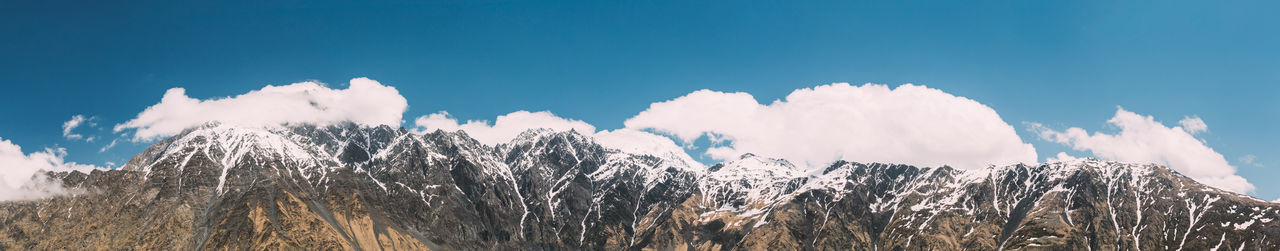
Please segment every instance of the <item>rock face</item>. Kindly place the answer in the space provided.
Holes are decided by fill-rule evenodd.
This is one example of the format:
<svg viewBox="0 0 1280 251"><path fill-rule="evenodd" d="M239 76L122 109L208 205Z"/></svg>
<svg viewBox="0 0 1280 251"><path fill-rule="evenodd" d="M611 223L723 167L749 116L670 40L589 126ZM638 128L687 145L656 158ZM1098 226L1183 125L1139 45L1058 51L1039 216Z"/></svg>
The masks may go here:
<svg viewBox="0 0 1280 251"><path fill-rule="evenodd" d="M611 149L580 133L530 130L511 142L492 147L481 144L461 132L414 133L401 128L342 125L255 129L209 124L154 144L119 170L48 174L74 193L38 200L0 202L0 250L137 248L142 249L447 249L518 249L875 250L989 250L1014 249L1085 250L1273 250L1280 246L1280 205L1205 186L1163 167L1090 160L969 170L839 162L817 171L799 168L786 161L749 155L708 168L673 154Z"/></svg>

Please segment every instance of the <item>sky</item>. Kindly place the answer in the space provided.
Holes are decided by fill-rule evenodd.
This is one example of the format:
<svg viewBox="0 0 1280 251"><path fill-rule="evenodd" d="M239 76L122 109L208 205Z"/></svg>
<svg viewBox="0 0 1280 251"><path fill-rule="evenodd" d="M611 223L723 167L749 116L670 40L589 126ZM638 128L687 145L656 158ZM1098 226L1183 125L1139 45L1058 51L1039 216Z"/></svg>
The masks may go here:
<svg viewBox="0 0 1280 251"><path fill-rule="evenodd" d="M711 163L744 152L763 152L817 163L834 158L917 161L921 164L1084 157L1162 162L1183 173L1268 200L1280 197L1280 185L1268 181L1280 178L1280 70L1280 17L1271 13L1280 3L1236 1L1207 3L1192 1L989 1L953 3L930 1L857 2L711 1L447 1L356 3L346 1L146 2L3 1L0 10L0 134L0 158L75 168L120 165L158 138L191 121L179 116L142 116L150 107L172 107L173 114L193 114L191 108L226 119L238 119L236 109L271 100L290 100L299 89L325 93L335 107L350 103L393 108L366 121L421 129L444 128L505 131L467 122L535 117L550 124L597 130L641 129L670 138L700 161ZM359 112L317 113L303 120L319 122L365 115ZM691 118L687 111L701 111L706 119ZM869 147L892 143L899 151ZM891 134L907 127L910 134Z"/></svg>

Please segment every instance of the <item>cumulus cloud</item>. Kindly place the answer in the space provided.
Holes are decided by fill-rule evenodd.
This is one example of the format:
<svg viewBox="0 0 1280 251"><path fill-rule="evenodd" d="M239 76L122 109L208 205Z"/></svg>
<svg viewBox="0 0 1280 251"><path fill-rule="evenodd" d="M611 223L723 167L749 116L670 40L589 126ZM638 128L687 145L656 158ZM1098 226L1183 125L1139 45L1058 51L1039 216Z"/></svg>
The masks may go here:
<svg viewBox="0 0 1280 251"><path fill-rule="evenodd" d="M9 200L18 200L35 199L65 192L59 184L51 182L44 178L41 171L65 171L78 170L84 172L91 171L96 166L64 161L66 150L62 148L47 148L43 151L24 154L19 146L5 139L0 138L0 201Z"/></svg>
<svg viewBox="0 0 1280 251"><path fill-rule="evenodd" d="M1039 124L1032 124L1030 128L1045 140L1066 145L1076 150L1087 151L1100 158L1127 162L1142 162L1163 164L1202 183L1238 193L1247 193L1254 190L1254 186L1244 178L1235 174L1237 169L1229 164L1224 157L1193 136L1193 133L1208 130L1199 119L1183 119L1180 126L1168 127L1152 118L1118 108L1115 116L1106 122L1119 128L1121 132L1114 134L1095 132L1091 135L1085 130L1077 127L1069 128L1063 131L1054 130Z"/></svg>
<svg viewBox="0 0 1280 251"><path fill-rule="evenodd" d="M62 126L62 133L64 138L72 140L85 139L85 141L91 142L95 139L94 137L84 138L85 136L72 132L77 128L83 125L96 126L96 123L92 122L97 118L95 117L86 117L86 116L77 114L73 116L69 120L64 122Z"/></svg>
<svg viewBox="0 0 1280 251"><path fill-rule="evenodd" d="M318 82L304 82L281 86L269 86L233 97L202 100L188 97L184 88L173 88L166 91L160 102L147 108L133 119L114 127L116 133L133 129L133 141L145 141L174 135L187 128L214 121L245 126L268 126L297 123L324 124L349 121L364 125L387 125L398 126L407 107L407 101L395 88L367 78L351 79L348 89L331 89Z"/></svg>
<svg viewBox="0 0 1280 251"><path fill-rule="evenodd" d="M813 167L825 165L837 160L900 163L927 166L949 165L960 168L978 168L993 164L1034 163L1037 159L1034 148L1021 140L1012 126L1007 123L991 108L968 98L958 97L936 89L908 84L896 88L875 84L852 86L844 82L812 88L795 90L783 100L777 100L767 105L758 103L752 95L745 93L730 93L702 90L668 101L656 103L625 122L626 128L652 130L677 137L687 146L705 135L718 144L707 149L706 155L719 160L729 159L748 153L783 158Z"/></svg>
<svg viewBox="0 0 1280 251"><path fill-rule="evenodd" d="M562 118L546 111L533 112L519 111L497 117L493 124L485 120L471 120L461 124L446 111L442 111L415 119L415 124L421 130L429 132L437 130L452 131L463 130L470 136L483 144L492 145L508 142L529 129L544 128L561 131L575 130L588 135L595 132L595 127L582 121Z"/></svg>

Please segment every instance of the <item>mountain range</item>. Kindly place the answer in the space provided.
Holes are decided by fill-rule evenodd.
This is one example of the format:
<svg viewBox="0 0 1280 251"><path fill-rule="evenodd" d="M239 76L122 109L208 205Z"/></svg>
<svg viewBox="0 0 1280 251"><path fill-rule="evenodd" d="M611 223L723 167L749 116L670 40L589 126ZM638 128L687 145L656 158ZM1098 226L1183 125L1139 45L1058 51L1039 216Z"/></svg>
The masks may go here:
<svg viewBox="0 0 1280 251"><path fill-rule="evenodd" d="M839 161L820 168L799 167L785 160L749 154L707 167L682 153L605 147L588 133L542 129L528 130L509 142L492 146L481 144L462 131L419 132L385 126L369 127L348 123L322 126L304 125L258 128L209 123L155 143L119 169L49 173L35 177L60 185L67 193L43 199L0 202L0 250L93 249L241 249L376 250L380 249L507 250L519 249L672 250L1274 250L1280 247L1280 205L1208 186L1162 166L1087 159L969 169Z"/></svg>

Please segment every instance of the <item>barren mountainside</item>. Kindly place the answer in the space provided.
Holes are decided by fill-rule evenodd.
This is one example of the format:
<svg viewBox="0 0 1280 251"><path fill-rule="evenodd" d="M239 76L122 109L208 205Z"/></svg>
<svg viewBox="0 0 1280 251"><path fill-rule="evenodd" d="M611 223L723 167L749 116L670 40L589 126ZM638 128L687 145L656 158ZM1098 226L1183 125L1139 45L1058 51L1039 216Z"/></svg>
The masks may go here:
<svg viewBox="0 0 1280 251"><path fill-rule="evenodd" d="M1280 247L1280 205L1206 186L1161 166L1100 161L1089 159L1034 165L1018 165L972 170L873 163L838 162L817 170L798 167L785 160L750 155L708 167L670 153L611 149L576 131L530 130L509 143L486 147L462 132L411 132L402 128L305 125L263 129L207 124L156 143L117 170L50 174L73 193L37 200L0 202L0 250L93 249L320 249L376 250L381 249L510 250L514 249L839 250L1274 250Z"/></svg>

